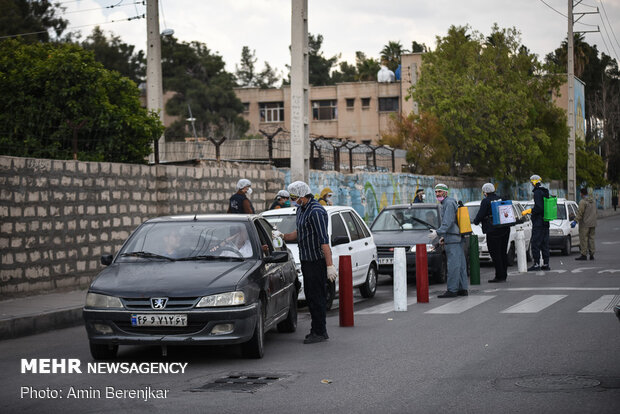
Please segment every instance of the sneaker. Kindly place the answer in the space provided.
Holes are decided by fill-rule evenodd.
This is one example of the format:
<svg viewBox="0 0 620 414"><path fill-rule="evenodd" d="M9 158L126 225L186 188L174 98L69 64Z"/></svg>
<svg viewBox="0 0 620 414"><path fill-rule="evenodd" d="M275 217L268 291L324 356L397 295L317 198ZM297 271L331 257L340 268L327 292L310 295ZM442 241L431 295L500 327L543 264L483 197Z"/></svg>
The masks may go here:
<svg viewBox="0 0 620 414"><path fill-rule="evenodd" d="M317 335L313 333L312 333L302 342L305 344L309 344L321 342L326 341L326 338L322 335Z"/></svg>
<svg viewBox="0 0 620 414"><path fill-rule="evenodd" d="M581 256L575 258L575 260L579 260L582 261L587 260L587 256L583 255L579 255Z"/></svg>
<svg viewBox="0 0 620 414"><path fill-rule="evenodd" d="M468 296L468 290L464 290L463 288L463 290L459 290L457 293L458 296Z"/></svg>
<svg viewBox="0 0 620 414"><path fill-rule="evenodd" d="M488 283L501 283L506 282L506 279L501 279L496 278L488 280Z"/></svg>
<svg viewBox="0 0 620 414"><path fill-rule="evenodd" d="M326 331L322 336L326 339L329 339L329 337ZM305 336L305 339L307 339L312 335L314 334L311 332Z"/></svg>
<svg viewBox="0 0 620 414"><path fill-rule="evenodd" d="M438 298L453 298L458 296L459 295L455 292L447 291L446 292L440 295L438 295Z"/></svg>
<svg viewBox="0 0 620 414"><path fill-rule="evenodd" d="M527 269L528 272L535 271L540 271L541 269L539 265L537 264L535 264L533 265Z"/></svg>
<svg viewBox="0 0 620 414"><path fill-rule="evenodd" d="M590 256L590 260L594 260L594 256L592 253Z"/></svg>
<svg viewBox="0 0 620 414"><path fill-rule="evenodd" d="M549 264L543 264L545 265L541 266L541 270L543 271L547 271L551 270Z"/></svg>

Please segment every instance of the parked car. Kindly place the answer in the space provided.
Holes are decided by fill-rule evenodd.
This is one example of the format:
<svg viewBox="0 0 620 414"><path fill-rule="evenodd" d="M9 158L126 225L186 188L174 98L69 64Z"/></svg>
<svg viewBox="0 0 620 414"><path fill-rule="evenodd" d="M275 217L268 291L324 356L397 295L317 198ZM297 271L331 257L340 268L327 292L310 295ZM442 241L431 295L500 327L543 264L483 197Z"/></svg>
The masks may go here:
<svg viewBox="0 0 620 414"><path fill-rule="evenodd" d="M107 266L89 286L83 313L92 356L96 359L108 359L116 356L119 344L152 345L225 345L240 344L245 356L259 358L263 357L264 333L275 327L281 332L295 332L297 324L297 291L295 287L296 273L294 261L285 247L274 247L271 236L272 226L258 215L187 215L162 217L148 220L137 228L114 257L107 255L102 256L101 263Z"/></svg>
<svg viewBox="0 0 620 414"><path fill-rule="evenodd" d="M416 279L416 244L422 244L426 246L429 278L438 283L442 283L446 281L447 265L446 256L443 245L439 244L437 239L434 243L429 243L428 234L430 229L437 229L441 222L441 205L428 203L394 205L386 207L377 215L370 228L377 246L379 270L379 274L387 274L393 277L393 265L394 249L398 247L404 247L406 252L407 268L408 279Z"/></svg>
<svg viewBox="0 0 620 414"><path fill-rule="evenodd" d="M340 255L350 255L352 264L353 286L358 287L361 295L366 298L374 297L376 291L377 283L377 253L372 234L364 222L353 208L346 206L325 206L328 216L328 230L333 263L338 268ZM274 227L284 234L296 230L296 206L263 212L262 216ZM292 253L297 267L299 281L303 284L297 242L287 242L286 244ZM328 292L327 309L331 308L338 289L338 283L328 282ZM299 300L305 300L305 295L302 288L299 295Z"/></svg>
<svg viewBox="0 0 620 414"><path fill-rule="evenodd" d="M549 246L550 250L561 250L562 255L568 255L571 253L573 246L579 246L579 223L573 228L569 225L574 219L578 211L578 206L576 202L561 198L557 198L557 219L551 221L549 231ZM534 204L533 201L527 201L525 205L526 209L532 208Z"/></svg>
<svg viewBox="0 0 620 414"><path fill-rule="evenodd" d="M524 206L518 201L512 201L514 215L517 220L515 225L510 227L510 233L507 251L508 259L508 265L513 266L516 262L516 237L517 231L523 231L526 250L526 260L531 260L530 244L532 231L532 227L531 220L529 215L523 216ZM490 261L491 257L487 245L486 234L483 233L481 224L475 225L473 222L480 208L481 199L477 201L469 202L465 204L469 212L472 228L472 232L478 236L479 252L479 257L481 261Z"/></svg>

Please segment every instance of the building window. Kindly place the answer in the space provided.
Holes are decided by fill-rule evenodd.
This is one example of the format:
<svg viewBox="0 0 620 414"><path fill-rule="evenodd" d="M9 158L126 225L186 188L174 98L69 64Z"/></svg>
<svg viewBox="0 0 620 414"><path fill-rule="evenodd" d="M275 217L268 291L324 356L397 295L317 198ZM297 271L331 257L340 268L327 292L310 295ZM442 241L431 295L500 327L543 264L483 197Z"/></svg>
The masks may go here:
<svg viewBox="0 0 620 414"><path fill-rule="evenodd" d="M382 112L394 112L398 111L399 108L398 97L387 97L383 98L379 98L379 111Z"/></svg>
<svg viewBox="0 0 620 414"><path fill-rule="evenodd" d="M264 103L259 103L260 122L284 122L284 102L266 102Z"/></svg>
<svg viewBox="0 0 620 414"><path fill-rule="evenodd" d="M363 109L369 109L370 105L370 98L361 98L362 108Z"/></svg>
<svg viewBox="0 0 620 414"><path fill-rule="evenodd" d="M317 101L312 101L312 106L313 120L333 120L337 119L337 100L319 100Z"/></svg>
<svg viewBox="0 0 620 414"><path fill-rule="evenodd" d="M248 102L243 102L243 113L247 115L248 113L249 115L249 109L250 103Z"/></svg>
<svg viewBox="0 0 620 414"><path fill-rule="evenodd" d="M346 98L346 108L349 109L353 109L354 107L355 98Z"/></svg>

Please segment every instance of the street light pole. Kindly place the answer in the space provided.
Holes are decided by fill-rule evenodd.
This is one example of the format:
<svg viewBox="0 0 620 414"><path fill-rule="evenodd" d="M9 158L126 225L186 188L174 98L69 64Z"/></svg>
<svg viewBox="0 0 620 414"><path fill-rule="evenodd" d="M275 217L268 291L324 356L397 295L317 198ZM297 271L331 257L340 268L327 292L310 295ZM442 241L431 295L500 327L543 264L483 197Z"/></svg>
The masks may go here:
<svg viewBox="0 0 620 414"><path fill-rule="evenodd" d="M146 4L147 26L147 74L146 78L147 90L147 110L157 112L162 123L164 122L163 103L163 87L161 63L161 44L159 28L158 0L147 0ZM163 133L158 142L159 159L166 160L165 147L165 138Z"/></svg>
<svg viewBox="0 0 620 414"><path fill-rule="evenodd" d="M569 133L568 144L567 177L567 199L572 200L576 200L576 155L575 132L575 113L574 90L574 46L573 23L573 0L568 0L568 20L567 49L567 57L568 65L567 69L568 93L568 103L567 112Z"/></svg>

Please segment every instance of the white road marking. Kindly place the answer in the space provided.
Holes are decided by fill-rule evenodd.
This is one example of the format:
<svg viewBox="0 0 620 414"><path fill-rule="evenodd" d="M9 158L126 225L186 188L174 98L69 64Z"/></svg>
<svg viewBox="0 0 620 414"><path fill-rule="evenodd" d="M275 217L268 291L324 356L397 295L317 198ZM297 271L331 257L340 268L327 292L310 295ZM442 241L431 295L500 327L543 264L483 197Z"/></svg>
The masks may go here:
<svg viewBox="0 0 620 414"><path fill-rule="evenodd" d="M547 273L557 273L562 274L560 273L564 273L568 270L562 269L556 269L558 270L554 270L544 271Z"/></svg>
<svg viewBox="0 0 620 414"><path fill-rule="evenodd" d="M355 312L355 315L376 314L383 314L395 311L394 310L394 301L389 302L367 308L360 311ZM407 307L417 303L417 298L415 297L413 298L409 298L407 302Z"/></svg>
<svg viewBox="0 0 620 414"><path fill-rule="evenodd" d="M620 295L603 295L598 299L580 310L579 309L579 313L600 313L613 312L613 309L616 304L620 303Z"/></svg>
<svg viewBox="0 0 620 414"><path fill-rule="evenodd" d="M566 295L533 295L527 299L513 306L502 311L501 313L536 313L548 307L562 299L568 296Z"/></svg>
<svg viewBox="0 0 620 414"><path fill-rule="evenodd" d="M463 312L489 300L496 296L467 296L450 302L446 304L425 312L429 314L459 314Z"/></svg>
<svg viewBox="0 0 620 414"><path fill-rule="evenodd" d="M592 270L600 268L598 267L581 267L583 268L578 268L571 271L571 273L580 273L584 271L585 270Z"/></svg>
<svg viewBox="0 0 620 414"><path fill-rule="evenodd" d="M620 241L613 241L609 242L602 242L600 243L606 245L610 245L619 244L620 242ZM618 229L613 229L616 230Z"/></svg>
<svg viewBox="0 0 620 414"><path fill-rule="evenodd" d="M605 269L607 270L603 270L596 272L600 274L605 273L612 273L620 272L620 269Z"/></svg>
<svg viewBox="0 0 620 414"><path fill-rule="evenodd" d="M491 293L499 291L560 291L564 290L575 291L615 291L620 290L620 287L525 287L521 288L500 288L484 290L483 293Z"/></svg>

